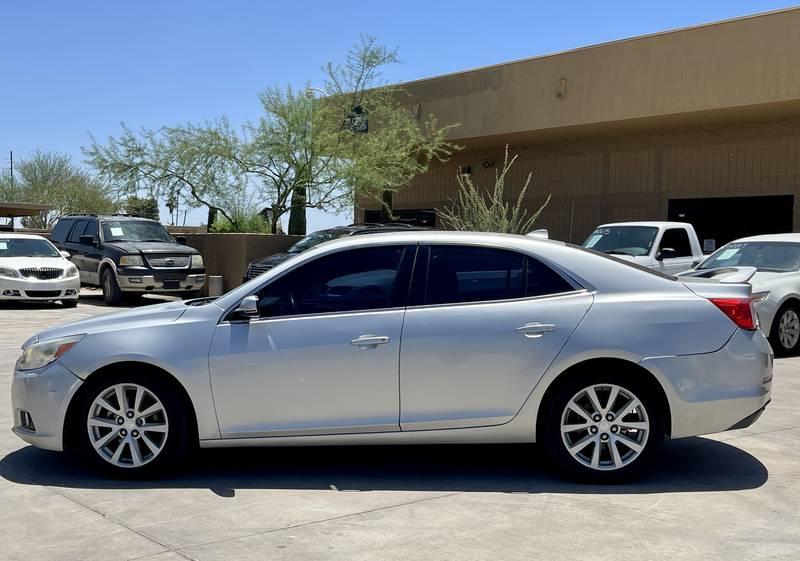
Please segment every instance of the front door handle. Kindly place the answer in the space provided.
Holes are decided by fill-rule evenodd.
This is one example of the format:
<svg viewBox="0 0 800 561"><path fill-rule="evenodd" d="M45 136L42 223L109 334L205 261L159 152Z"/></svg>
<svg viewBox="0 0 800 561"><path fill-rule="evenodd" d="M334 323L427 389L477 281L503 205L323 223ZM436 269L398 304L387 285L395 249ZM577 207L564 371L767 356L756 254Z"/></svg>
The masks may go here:
<svg viewBox="0 0 800 561"><path fill-rule="evenodd" d="M544 333L554 331L556 327L554 324L550 324L538 322L531 322L517 328L516 331L528 338L540 338Z"/></svg>
<svg viewBox="0 0 800 561"><path fill-rule="evenodd" d="M387 336L380 336L369 334L365 334L351 341L351 345L367 349L373 349L382 344L386 344L390 342L390 338Z"/></svg>

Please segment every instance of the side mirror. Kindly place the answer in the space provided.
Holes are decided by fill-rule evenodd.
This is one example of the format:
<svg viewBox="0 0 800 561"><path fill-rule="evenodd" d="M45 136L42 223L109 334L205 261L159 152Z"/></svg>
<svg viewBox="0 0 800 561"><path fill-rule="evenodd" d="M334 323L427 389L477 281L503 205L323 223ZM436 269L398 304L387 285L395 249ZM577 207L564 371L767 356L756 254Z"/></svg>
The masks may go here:
<svg viewBox="0 0 800 561"><path fill-rule="evenodd" d="M702 261L701 259L697 259L692 262L692 267L693 269L697 267Z"/></svg>
<svg viewBox="0 0 800 561"><path fill-rule="evenodd" d="M79 238L79 243L82 245L94 246L96 245L96 241L94 237L95 236L87 235L81 235Z"/></svg>
<svg viewBox="0 0 800 561"><path fill-rule="evenodd" d="M61 256L65 258L65 259L69 259L71 258L71 254L67 251L60 251Z"/></svg>
<svg viewBox="0 0 800 561"><path fill-rule="evenodd" d="M187 238L184 236L175 236L175 240L178 244L185 245L187 244Z"/></svg>
<svg viewBox="0 0 800 561"><path fill-rule="evenodd" d="M656 255L656 261L662 261L665 259L669 259L677 257L677 252L672 248L662 248Z"/></svg>
<svg viewBox="0 0 800 561"><path fill-rule="evenodd" d="M234 311L235 313L247 318L259 317L258 297L254 295L249 295L242 300Z"/></svg>

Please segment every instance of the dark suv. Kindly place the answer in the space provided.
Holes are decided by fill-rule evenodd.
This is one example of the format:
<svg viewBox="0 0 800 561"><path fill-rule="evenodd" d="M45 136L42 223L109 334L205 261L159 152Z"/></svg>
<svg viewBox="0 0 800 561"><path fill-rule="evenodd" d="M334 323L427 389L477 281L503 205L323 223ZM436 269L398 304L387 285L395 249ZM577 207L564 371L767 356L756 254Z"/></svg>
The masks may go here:
<svg viewBox="0 0 800 561"><path fill-rule="evenodd" d="M101 286L106 304L118 304L129 296L151 293L178 294L186 298L198 296L205 282L205 272L202 257L197 250L177 242L158 221L125 215L98 216L94 215L68 215L59 219L52 230L51 239L58 249L69 252L73 263L78 268L82 285Z"/></svg>
<svg viewBox="0 0 800 561"><path fill-rule="evenodd" d="M389 223L387 224L355 224L316 231L304 237L289 248L286 252L274 254L254 261L249 264L243 278L245 282L256 277L277 265L302 252L324 242L348 236L397 231L430 230L430 228L423 228L401 223Z"/></svg>

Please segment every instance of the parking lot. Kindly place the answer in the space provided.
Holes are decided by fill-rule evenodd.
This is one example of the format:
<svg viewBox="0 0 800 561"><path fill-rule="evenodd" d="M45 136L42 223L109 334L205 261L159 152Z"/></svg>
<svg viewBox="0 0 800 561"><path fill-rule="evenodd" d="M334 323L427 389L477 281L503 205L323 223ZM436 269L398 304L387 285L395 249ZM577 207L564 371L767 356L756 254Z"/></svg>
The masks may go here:
<svg viewBox="0 0 800 561"><path fill-rule="evenodd" d="M86 293L78 308L0 306L0 526L0 560L151 560L378 559L382 561L416 559L468 560L497 559L798 559L800 550L800 358L776 361L773 402L761 419L749 429L666 443L654 470L632 485L600 487L566 483L544 465L543 455L533 446L402 447L216 450L199 452L192 469L166 480L127 482L106 479L85 470L74 458L29 447L11 433L10 389L12 368L22 342L39 328L110 311L96 293Z"/></svg>

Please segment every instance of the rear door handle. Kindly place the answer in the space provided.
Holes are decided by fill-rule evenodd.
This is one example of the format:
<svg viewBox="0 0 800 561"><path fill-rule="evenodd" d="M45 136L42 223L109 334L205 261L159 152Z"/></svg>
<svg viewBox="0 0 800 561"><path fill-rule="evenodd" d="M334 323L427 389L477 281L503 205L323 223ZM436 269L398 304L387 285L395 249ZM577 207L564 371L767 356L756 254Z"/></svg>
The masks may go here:
<svg viewBox="0 0 800 561"><path fill-rule="evenodd" d="M369 334L365 334L351 341L351 345L363 348L373 349L382 344L386 344L390 342L390 338L387 336L380 336Z"/></svg>
<svg viewBox="0 0 800 561"><path fill-rule="evenodd" d="M544 333L554 331L556 327L554 324L550 324L538 322L531 322L517 328L516 331L528 338L538 338L542 337Z"/></svg>

